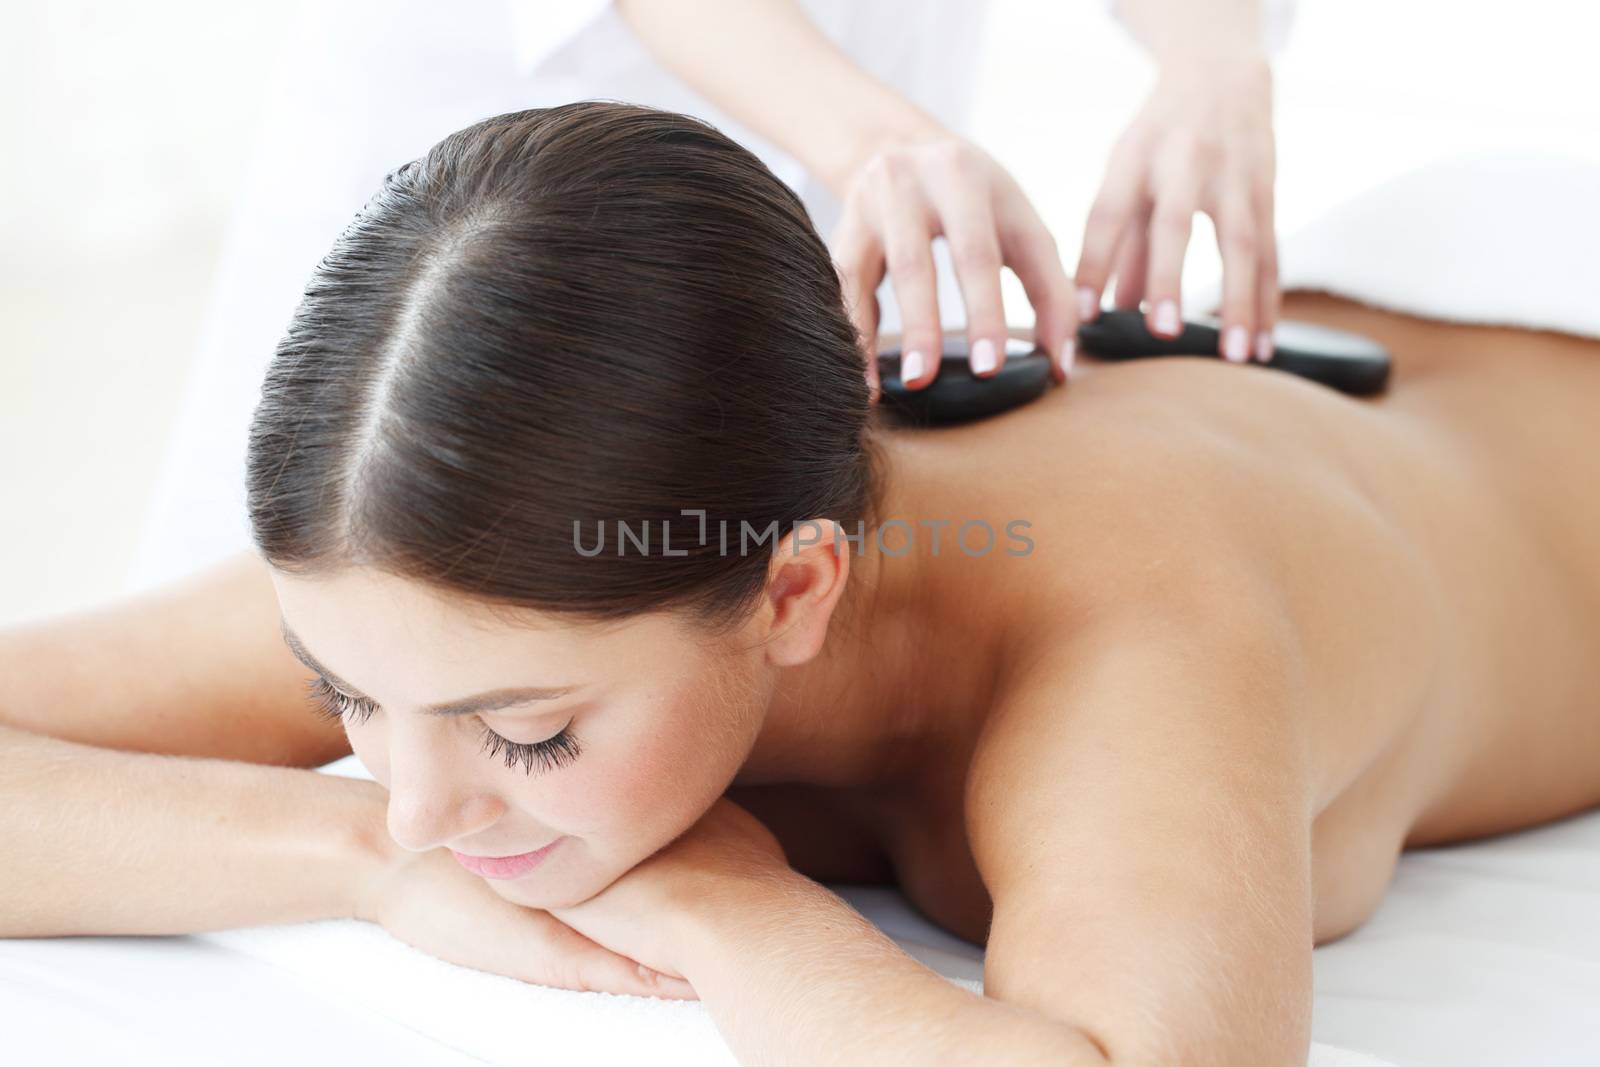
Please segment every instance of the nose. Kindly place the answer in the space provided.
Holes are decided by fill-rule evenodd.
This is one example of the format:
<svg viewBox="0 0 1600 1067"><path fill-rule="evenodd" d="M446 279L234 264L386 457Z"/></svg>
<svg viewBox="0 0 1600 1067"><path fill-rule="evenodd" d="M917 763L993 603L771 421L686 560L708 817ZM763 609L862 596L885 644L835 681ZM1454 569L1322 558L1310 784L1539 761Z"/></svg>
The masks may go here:
<svg viewBox="0 0 1600 1067"><path fill-rule="evenodd" d="M431 724L391 723L388 730L389 752L389 798L386 824L391 837L406 850L421 852L437 848L491 826L505 812L504 802L474 783L470 768L461 767L447 739L430 729Z"/></svg>

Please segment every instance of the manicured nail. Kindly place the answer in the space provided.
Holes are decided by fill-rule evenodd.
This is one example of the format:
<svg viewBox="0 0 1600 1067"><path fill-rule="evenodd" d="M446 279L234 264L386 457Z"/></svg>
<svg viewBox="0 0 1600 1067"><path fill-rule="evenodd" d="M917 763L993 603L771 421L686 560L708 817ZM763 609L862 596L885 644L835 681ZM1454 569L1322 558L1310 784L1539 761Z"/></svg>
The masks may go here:
<svg viewBox="0 0 1600 1067"><path fill-rule="evenodd" d="M1074 364L1075 354L1075 341L1069 337L1064 342L1062 346L1059 361L1060 368L1065 375L1070 375Z"/></svg>
<svg viewBox="0 0 1600 1067"><path fill-rule="evenodd" d="M1164 300L1157 306L1154 318L1155 330L1159 333L1170 335L1177 335L1181 331L1177 304L1171 300Z"/></svg>
<svg viewBox="0 0 1600 1067"><path fill-rule="evenodd" d="M1100 305L1100 297L1096 291L1088 287L1080 287L1077 292L1079 316L1080 320L1085 322L1092 321L1097 315Z"/></svg>
<svg viewBox="0 0 1600 1067"><path fill-rule="evenodd" d="M1249 357L1249 347L1248 334L1244 327L1236 325L1230 327L1224 332L1223 353L1226 359L1233 362L1240 363L1247 361Z"/></svg>
<svg viewBox="0 0 1600 1067"><path fill-rule="evenodd" d="M925 358L919 350L911 350L902 356L900 371L900 376L903 383L907 383L920 377L925 369Z"/></svg>
<svg viewBox="0 0 1600 1067"><path fill-rule="evenodd" d="M1260 331L1256 337L1255 351L1258 359L1264 363L1269 362L1273 353L1273 343L1272 334L1268 331Z"/></svg>
<svg viewBox="0 0 1600 1067"><path fill-rule="evenodd" d="M996 365L996 350L993 341L986 337L977 341L972 347L970 363L974 374L985 374L993 370Z"/></svg>

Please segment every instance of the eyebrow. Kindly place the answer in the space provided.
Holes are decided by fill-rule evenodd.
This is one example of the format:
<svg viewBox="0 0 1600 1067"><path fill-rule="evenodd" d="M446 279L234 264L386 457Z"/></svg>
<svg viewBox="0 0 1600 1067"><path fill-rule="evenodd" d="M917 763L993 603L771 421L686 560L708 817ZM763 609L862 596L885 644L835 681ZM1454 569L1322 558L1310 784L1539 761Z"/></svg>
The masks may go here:
<svg viewBox="0 0 1600 1067"><path fill-rule="evenodd" d="M461 699L426 706L422 710L425 714L448 717L491 711L531 702L556 699L575 690L577 685L554 687L526 687L497 689ZM324 666L315 658L284 622L279 626L285 644L300 662L323 677L327 681L355 698L377 704Z"/></svg>

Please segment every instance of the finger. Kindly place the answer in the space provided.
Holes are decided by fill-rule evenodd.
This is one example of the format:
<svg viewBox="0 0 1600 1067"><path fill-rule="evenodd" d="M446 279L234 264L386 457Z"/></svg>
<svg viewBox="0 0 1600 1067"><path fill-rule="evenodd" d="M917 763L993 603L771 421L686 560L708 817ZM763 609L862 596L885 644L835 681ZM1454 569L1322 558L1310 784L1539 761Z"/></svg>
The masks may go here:
<svg viewBox="0 0 1600 1067"><path fill-rule="evenodd" d="M1062 264L1057 243L1039 219L1036 226L1030 226L1013 241L1004 241L1002 248L1005 259L1021 283L1035 314L1034 337L1051 356L1053 378L1060 384L1070 375L1075 358L1078 318L1072 295L1072 286Z"/></svg>
<svg viewBox="0 0 1600 1067"><path fill-rule="evenodd" d="M839 269L842 295L866 363L866 374L871 402L876 404L881 394L877 334L879 312L876 291L884 276L885 264L882 249L858 214L848 207L830 242Z"/></svg>
<svg viewBox="0 0 1600 1067"><path fill-rule="evenodd" d="M1119 145L1113 154L1100 190L1089 212L1075 277L1080 322L1092 321L1098 314L1101 296L1112 269L1114 255L1122 235L1136 214L1142 198L1141 163L1143 153L1135 150L1130 143Z"/></svg>
<svg viewBox="0 0 1600 1067"><path fill-rule="evenodd" d="M1218 243L1223 266L1222 328L1218 346L1220 355L1232 362L1241 363L1249 360L1256 327L1256 307L1259 295L1258 282L1259 250L1254 217L1242 189L1229 192L1217 211L1215 219Z"/></svg>
<svg viewBox="0 0 1600 1067"><path fill-rule="evenodd" d="M887 268L902 318L901 379L908 388L921 388L936 377L943 346L935 283L935 270L931 247L932 236L927 204L907 165L888 163L878 187L877 212L884 225L882 237Z"/></svg>
<svg viewBox="0 0 1600 1067"><path fill-rule="evenodd" d="M533 983L580 991L605 992L645 996L658 995L659 985L654 979L647 979L638 962L615 953L569 926L556 915L548 911L529 909L526 914L535 919L537 926L536 943L531 951L519 953L519 967L514 971L506 971ZM538 969L534 974L518 974L524 969Z"/></svg>
<svg viewBox="0 0 1600 1067"><path fill-rule="evenodd" d="M1115 290L1113 304L1118 309L1137 309L1144 298L1149 259L1148 231L1149 227L1149 214L1147 210L1136 217L1124 234L1118 253Z"/></svg>
<svg viewBox="0 0 1600 1067"><path fill-rule="evenodd" d="M1273 352L1273 335L1281 307L1279 264L1275 234L1271 187L1269 178L1263 206L1259 209L1258 240L1261 256L1257 284L1257 334L1255 342L1255 357L1264 364L1271 360Z"/></svg>
<svg viewBox="0 0 1600 1067"><path fill-rule="evenodd" d="M666 999L695 1000L699 999L691 984L686 979L660 973L642 964L637 964L636 968L641 980L650 991L646 994Z"/></svg>
<svg viewBox="0 0 1600 1067"><path fill-rule="evenodd" d="M1165 184L1154 199L1148 238L1149 260L1145 295L1151 306L1147 316L1147 326L1154 334L1173 338L1181 332L1181 272L1192 229L1192 217L1197 208L1198 190L1197 170L1181 167L1172 181Z"/></svg>
<svg viewBox="0 0 1600 1067"><path fill-rule="evenodd" d="M1002 259L995 217L990 203L973 183L961 182L944 189L936 205L941 211L941 224L950 246L951 258L964 304L969 345L969 360L974 376L987 377L997 374L1004 361L1006 333L1000 274Z"/></svg>
<svg viewBox="0 0 1600 1067"><path fill-rule="evenodd" d="M564 987L587 991L657 997L669 999L693 999L692 988L687 996L681 987L688 984L682 979L661 974L635 961L589 941L588 947L578 952L569 969L568 979L571 984Z"/></svg>

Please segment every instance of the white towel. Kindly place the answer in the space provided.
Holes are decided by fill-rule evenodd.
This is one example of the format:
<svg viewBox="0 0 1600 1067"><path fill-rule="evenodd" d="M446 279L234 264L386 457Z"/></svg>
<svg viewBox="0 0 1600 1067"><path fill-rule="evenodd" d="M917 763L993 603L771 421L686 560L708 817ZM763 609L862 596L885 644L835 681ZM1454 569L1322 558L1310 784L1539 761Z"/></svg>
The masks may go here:
<svg viewBox="0 0 1600 1067"><path fill-rule="evenodd" d="M360 1006L409 1027L422 1036L494 1065L650 1063L653 1067L733 1067L737 1063L702 1003L542 987L439 960L391 936L377 925L351 920L268 925L194 935L266 961L341 1003ZM881 887L833 886L846 899L914 957L953 982L981 994L982 950L942 932L911 911L897 892ZM1307 1067L1386 1067L1383 1061L1327 1045L1313 1045ZM353 755L321 769L326 773L371 777Z"/></svg>
<svg viewBox="0 0 1600 1067"><path fill-rule="evenodd" d="M701 1002L570 991L538 986L441 961L400 941L376 925L350 920L262 926L197 935L269 962L342 1003L367 1008L415 1030L420 1035L495 1065L648 1063L656 1067L734 1067L736 1061ZM1313 1043L1307 1067L1393 1067L1388 1063L1357 1052ZM907 951L936 969L950 956L941 949L896 939ZM981 981L945 975L950 981L981 993Z"/></svg>
<svg viewBox="0 0 1600 1067"><path fill-rule="evenodd" d="M1393 311L1462 323L1515 326L1600 338L1600 163L1551 153L1505 151L1449 158L1423 166L1352 198L1282 241L1280 251L1281 288L1322 290ZM1199 304L1215 308L1220 295L1217 282L1197 291Z"/></svg>

